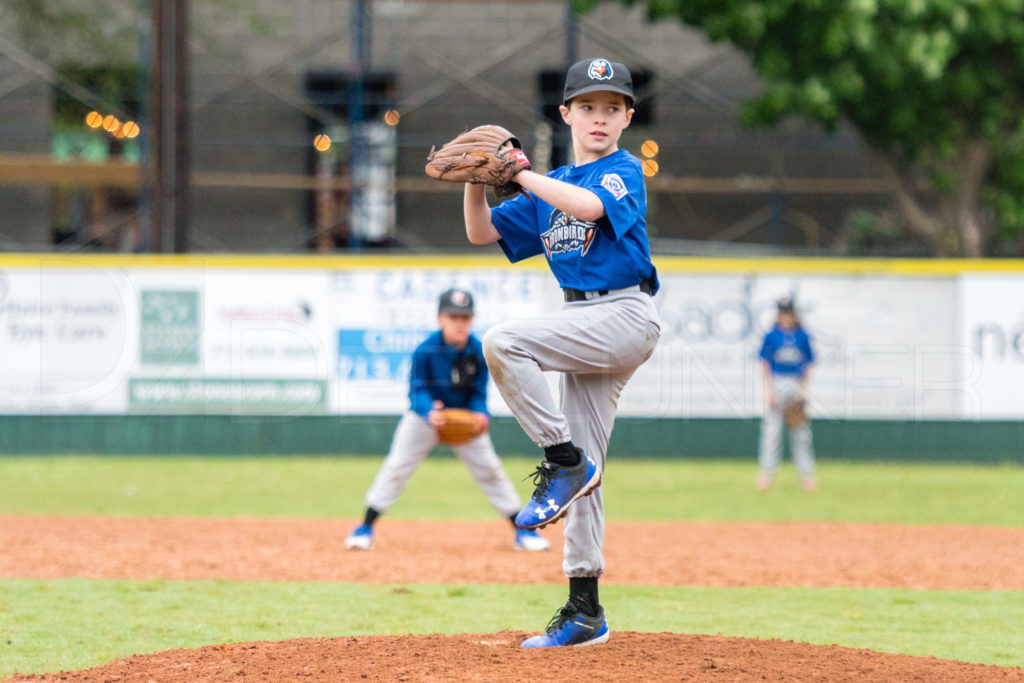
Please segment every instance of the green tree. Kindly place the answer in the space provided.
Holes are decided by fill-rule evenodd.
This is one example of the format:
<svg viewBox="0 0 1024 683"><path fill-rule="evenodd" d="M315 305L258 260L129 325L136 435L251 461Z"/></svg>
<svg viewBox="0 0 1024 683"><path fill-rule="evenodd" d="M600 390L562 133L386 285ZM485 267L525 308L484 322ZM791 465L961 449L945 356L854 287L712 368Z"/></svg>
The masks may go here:
<svg viewBox="0 0 1024 683"><path fill-rule="evenodd" d="M639 0L646 5L650 19L676 18L705 32L711 40L730 42L750 57L764 87L760 95L745 103L741 119L748 125L771 125L791 115L800 115L831 129L844 120L857 129L895 183L895 199L907 229L939 255L980 256L1024 232L1024 0ZM602 0L574 0L577 11L588 11ZM620 0L631 6L638 0Z"/></svg>

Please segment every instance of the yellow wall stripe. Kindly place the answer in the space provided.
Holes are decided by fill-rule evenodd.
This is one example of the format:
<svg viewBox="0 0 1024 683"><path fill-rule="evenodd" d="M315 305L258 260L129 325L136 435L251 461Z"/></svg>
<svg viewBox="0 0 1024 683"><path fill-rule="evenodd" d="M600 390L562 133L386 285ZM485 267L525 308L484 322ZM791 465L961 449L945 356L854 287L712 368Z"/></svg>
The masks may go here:
<svg viewBox="0 0 1024 683"><path fill-rule="evenodd" d="M103 254L3 253L0 257L0 268L179 268L183 267L303 269L402 268L433 269L520 268L546 270L546 263L539 257L512 266L501 254L459 255L349 254L341 255L219 254L200 253L184 254ZM787 258L655 256L654 261L661 273L741 273L886 274L927 277L955 275L963 272L1024 273L1024 259L914 259L791 257Z"/></svg>

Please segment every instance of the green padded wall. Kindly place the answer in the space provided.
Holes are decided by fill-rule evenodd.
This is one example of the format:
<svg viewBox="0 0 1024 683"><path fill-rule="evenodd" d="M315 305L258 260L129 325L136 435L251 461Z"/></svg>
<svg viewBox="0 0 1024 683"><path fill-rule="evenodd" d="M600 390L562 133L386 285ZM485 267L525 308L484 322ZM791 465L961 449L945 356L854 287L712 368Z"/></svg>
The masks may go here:
<svg viewBox="0 0 1024 683"><path fill-rule="evenodd" d="M387 451L398 416L370 416L352 417L320 416L286 417L165 415L13 416L0 416L0 455L90 454L243 454L264 455L293 454L338 454L382 455ZM984 462L1024 461L1024 422L859 421L814 421L812 426L818 459ZM610 457L729 458L756 458L759 423L756 419L664 419L618 418L610 447ZM492 435L499 453L506 455L533 455L539 452L512 419L497 417L492 424Z"/></svg>

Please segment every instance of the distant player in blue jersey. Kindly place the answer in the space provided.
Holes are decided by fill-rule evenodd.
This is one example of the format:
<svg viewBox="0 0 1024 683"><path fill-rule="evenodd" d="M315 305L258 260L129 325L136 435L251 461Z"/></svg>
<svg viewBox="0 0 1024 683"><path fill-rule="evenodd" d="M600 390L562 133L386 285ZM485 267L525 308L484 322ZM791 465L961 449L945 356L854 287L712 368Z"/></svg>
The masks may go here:
<svg viewBox="0 0 1024 683"><path fill-rule="evenodd" d="M804 489L816 491L815 462L810 426L802 410L795 410L796 418L785 419L786 405L795 402L801 404L801 408L806 405L810 368L815 359L810 338L798 319L792 299L787 297L779 300L776 325L764 337L759 356L762 360L765 397L765 410L761 428L758 459L759 463L758 488L763 490L770 487L782 460L782 433L785 426L789 431L792 456Z"/></svg>
<svg viewBox="0 0 1024 683"><path fill-rule="evenodd" d="M344 542L349 549L367 550L372 549L374 526L377 520L399 497L411 477L439 441L437 429L445 418L440 411L445 408L464 408L473 411L477 419L477 435L467 442L451 446L457 457L464 462L493 506L515 526L515 518L521 506L521 500L496 453L488 431L489 419L486 397L488 374L481 343L471 332L474 304L470 292L452 288L441 295L438 310L439 330L431 335L415 349L412 358L409 393L410 407L397 426L389 452L365 497L366 508L363 521ZM514 546L517 550L539 551L548 549L549 542L534 531L516 527Z"/></svg>
<svg viewBox="0 0 1024 683"><path fill-rule="evenodd" d="M653 354L661 330L653 297L659 286L646 232L646 191L640 161L617 145L633 114L634 97L631 76L626 66L603 59L588 59L575 64L567 71L561 116L571 130L574 163L542 175L523 169L514 178L533 198L521 195L491 209L482 185L465 185L464 214L468 239L473 245L497 242L512 263L543 254L564 295L565 305L558 311L538 318L509 320L490 329L483 340L488 366L503 397L529 437L546 452L534 474L535 493L516 518L520 528L537 529L565 517L563 570L569 581L569 599L550 622L545 633L525 640L523 648L596 644L608 641L609 629L598 595L598 579L603 571L604 505L600 485L619 397L634 371ZM544 371L560 372L560 403L556 403L545 380Z"/></svg>

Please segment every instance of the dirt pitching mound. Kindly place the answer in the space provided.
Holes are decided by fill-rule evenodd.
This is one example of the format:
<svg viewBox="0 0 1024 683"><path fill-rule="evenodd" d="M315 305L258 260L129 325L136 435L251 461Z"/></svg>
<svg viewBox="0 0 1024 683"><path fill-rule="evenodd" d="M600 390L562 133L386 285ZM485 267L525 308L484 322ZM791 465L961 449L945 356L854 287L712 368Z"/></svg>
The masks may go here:
<svg viewBox="0 0 1024 683"><path fill-rule="evenodd" d="M518 644L530 634L510 631L481 635L365 636L228 644L131 656L83 671L15 676L10 681L142 682L193 681L560 681L1024 681L1024 670L831 646L713 636L616 632L614 620L611 642L595 647L524 652ZM381 524L373 552L346 552L341 542L355 520L227 519L139 519L0 516L0 576L24 578L88 577L92 578L474 583L486 578L507 583L565 583L560 570L561 527L543 530L555 548L547 553L515 553L509 526L499 522L406 522L390 519ZM1024 529L807 523L795 524L611 523L606 531L608 566L603 585L838 586L971 590L1024 589L1024 565L1018 560Z"/></svg>
<svg viewBox="0 0 1024 683"><path fill-rule="evenodd" d="M527 633L506 631L492 634L353 637L227 644L133 656L83 671L12 677L10 681L63 681L79 683L98 683L166 681L255 681L276 682L286 680L349 681L547 681L568 680L603 681L877 681L1024 681L1024 670L831 646L817 646L786 641L659 633L613 632L609 643L593 647L546 650L522 650L518 646Z"/></svg>

